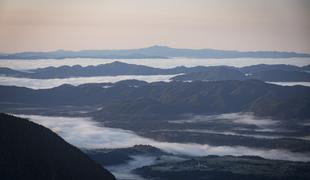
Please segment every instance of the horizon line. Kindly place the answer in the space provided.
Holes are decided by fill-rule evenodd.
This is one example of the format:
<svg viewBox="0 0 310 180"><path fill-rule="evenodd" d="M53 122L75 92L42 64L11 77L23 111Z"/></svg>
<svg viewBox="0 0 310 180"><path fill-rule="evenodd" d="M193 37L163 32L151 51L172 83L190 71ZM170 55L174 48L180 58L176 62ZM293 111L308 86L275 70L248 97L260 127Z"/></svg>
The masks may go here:
<svg viewBox="0 0 310 180"><path fill-rule="evenodd" d="M310 55L310 52L306 52L290 50L246 50L226 49L206 48L191 48L187 47L181 48L177 48L170 46L166 45L162 45L154 44L156 45L145 46L147 47L133 48L126 48L120 49L116 48L114 49L85 49L75 50L61 49L49 50L39 51L41 50L35 51L31 50L27 51L28 50L23 51L7 52L0 51L0 55L9 55L23 53L41 53L60 52L62 51L67 52L72 52L91 51L109 51L128 50L138 50L154 48L166 48L182 50L210 50L225 51L244 52L270 52L289 53L294 53L301 54Z"/></svg>

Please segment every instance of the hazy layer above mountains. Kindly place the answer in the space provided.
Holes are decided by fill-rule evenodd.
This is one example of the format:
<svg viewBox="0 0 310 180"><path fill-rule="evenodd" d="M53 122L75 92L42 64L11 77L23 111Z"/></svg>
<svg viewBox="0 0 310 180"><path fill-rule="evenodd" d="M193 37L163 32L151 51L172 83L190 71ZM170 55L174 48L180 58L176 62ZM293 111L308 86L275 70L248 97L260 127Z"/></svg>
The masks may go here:
<svg viewBox="0 0 310 180"><path fill-rule="evenodd" d="M152 47L137 49L111 50L92 50L70 51L62 50L47 52L24 52L8 54L0 54L0 59L53 59L76 58L87 58L118 59L134 59L157 58L171 58L176 57L199 58L282 58L305 57L310 57L310 54L302 53L291 52L269 51L240 51L226 50L204 49L178 49L165 46L156 46L158 45Z"/></svg>

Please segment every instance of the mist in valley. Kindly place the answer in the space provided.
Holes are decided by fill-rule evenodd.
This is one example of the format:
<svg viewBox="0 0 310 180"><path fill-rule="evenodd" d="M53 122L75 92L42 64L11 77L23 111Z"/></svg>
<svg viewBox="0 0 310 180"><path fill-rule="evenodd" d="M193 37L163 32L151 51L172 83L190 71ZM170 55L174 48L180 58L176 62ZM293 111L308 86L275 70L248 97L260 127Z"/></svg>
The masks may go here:
<svg viewBox="0 0 310 180"><path fill-rule="evenodd" d="M138 144L151 145L159 148L167 152L174 154L193 156L222 155L234 155L238 156L245 155L253 155L271 159L276 159L300 161L309 161L310 157L308 153L302 153L290 152L286 150L274 149L268 150L238 146L235 147L231 146L211 146L207 144L183 143L161 142L139 136L131 131L114 128L103 127L105 126L94 121L90 118L80 117L81 118L73 117L57 117L33 115L17 115L20 117L28 118L29 120L42 125L54 131L70 143L83 149L121 148L130 147ZM227 115L219 115L222 116L227 117ZM248 121L256 121L251 119Z"/></svg>

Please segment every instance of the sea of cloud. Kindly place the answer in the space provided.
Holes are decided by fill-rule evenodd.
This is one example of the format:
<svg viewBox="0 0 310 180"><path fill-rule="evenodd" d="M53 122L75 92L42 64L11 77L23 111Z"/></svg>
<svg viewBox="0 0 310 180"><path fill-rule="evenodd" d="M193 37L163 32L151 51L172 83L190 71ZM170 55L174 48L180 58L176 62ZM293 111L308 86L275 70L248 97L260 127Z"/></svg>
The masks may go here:
<svg viewBox="0 0 310 180"><path fill-rule="evenodd" d="M182 120L171 121L169 122L176 123L200 123L214 121L223 121L223 122L244 124L255 125L262 127L273 125L279 123L278 121L266 118L260 118L256 117L251 113L224 113L226 114L208 115L190 115L186 117L186 118Z"/></svg>
<svg viewBox="0 0 310 180"><path fill-rule="evenodd" d="M177 75L120 75L118 76L109 76L87 77L66 78L60 79L38 79L22 78L8 77L4 76L0 76L0 85L25 87L35 89L46 89L56 87L61 85L64 84L79 85L89 83L114 83L119 81L126 80L134 79L149 82L153 82L164 81L168 82L173 77Z"/></svg>
<svg viewBox="0 0 310 180"><path fill-rule="evenodd" d="M109 63L116 61L132 64L146 65L147 66L162 68L172 68L178 66L184 66L188 67L199 66L217 66L222 65L240 67L253 65L258 64L287 64L299 66L304 66L310 64L310 58L278 58L274 59L266 58L242 58L220 59L184 58L155 59L100 59L78 58L69 58L67 59L56 59L22 60L12 60L14 59L6 60L0 60L0 67L6 67L19 70L26 70L51 66L57 67L65 65L73 66L74 65L79 65L83 66L104 64Z"/></svg>
<svg viewBox="0 0 310 180"><path fill-rule="evenodd" d="M161 149L167 152L175 154L180 154L194 156L219 155L234 155L238 156L243 155L253 155L260 156L265 158L274 159L292 160L297 161L310 161L310 154L291 152L285 150L273 149L269 150L263 149L258 149L239 146L211 146L207 144L202 145L202 144L159 142L151 139L142 137L137 135L131 131L121 129L105 127L89 118L75 117L56 117L32 115L17 115L26 118L34 122L42 125L52 130L61 136L68 142L78 147L90 149L99 148L119 148L130 147L139 144L147 144Z"/></svg>

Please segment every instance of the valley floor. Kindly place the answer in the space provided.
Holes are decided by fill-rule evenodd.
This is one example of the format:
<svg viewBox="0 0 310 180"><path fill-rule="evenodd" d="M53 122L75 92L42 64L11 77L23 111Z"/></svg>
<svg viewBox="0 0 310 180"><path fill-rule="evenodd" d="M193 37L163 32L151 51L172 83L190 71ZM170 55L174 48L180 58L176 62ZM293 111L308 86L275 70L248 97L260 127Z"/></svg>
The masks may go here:
<svg viewBox="0 0 310 180"><path fill-rule="evenodd" d="M87 117L69 117L53 116L31 115L17 115L23 117L28 118L32 121L45 126L57 133L70 143L82 149L97 161L106 167L120 179L134 179L154 177L166 179L162 177L179 178L179 169L190 167L188 170L194 176L201 176L201 172L209 173L210 169L204 169L200 163L209 163L209 155L218 155L222 157L217 159L224 166L227 158L230 163L236 168L245 162L250 163L254 163L252 159L247 156L257 156L265 158L270 160L253 159L263 165L257 165L262 169L276 166L291 167L290 171L294 172L303 168L309 168L309 164L304 164L299 161L310 161L309 140L301 135L305 136L309 135L307 130L308 123L300 124L299 131L294 131L278 121L270 119L261 119L247 113L230 113L232 114L184 116L184 119L164 121L159 125L150 124L139 128L139 124L135 124L134 128L127 126L123 129L124 124L113 124L109 122L99 122ZM237 172L236 178L245 177L244 173L232 168L225 171L224 176ZM118 157L121 159L109 159L110 165L105 165L107 156L112 157ZM257 177L263 179L271 175L261 175L259 171L250 173L258 173ZM147 147L142 146L137 148L136 144L152 145ZM226 157L227 155L236 156L245 156L245 158L231 157ZM219 177L216 173L209 176L213 178ZM271 159L286 160L291 161L274 161ZM236 158L236 162L232 162L231 158ZM263 164L268 161L266 168ZM222 174L221 170L217 173ZM293 165L287 165L291 162ZM279 179L285 177L276 177ZM215 164L211 164L216 168ZM305 177L309 177L306 173ZM87 112L79 109L82 112ZM171 168L176 170L171 171Z"/></svg>

